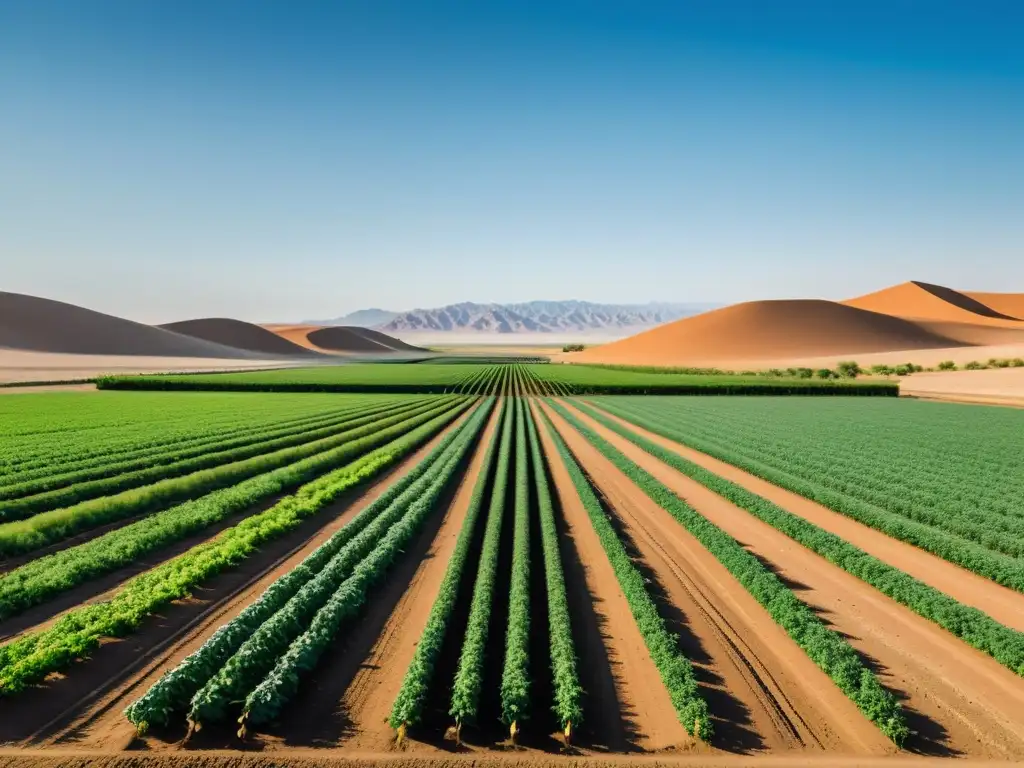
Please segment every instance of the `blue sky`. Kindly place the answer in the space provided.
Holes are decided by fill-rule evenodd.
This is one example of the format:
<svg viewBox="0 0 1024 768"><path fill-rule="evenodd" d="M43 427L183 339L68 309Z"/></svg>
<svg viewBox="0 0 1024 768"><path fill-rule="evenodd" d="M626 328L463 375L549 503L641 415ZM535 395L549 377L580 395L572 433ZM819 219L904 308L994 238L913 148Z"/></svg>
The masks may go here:
<svg viewBox="0 0 1024 768"><path fill-rule="evenodd" d="M967 289L1024 291L1024 3L932 0L631 2L567 1L165 2L7 2L0 4L0 289L45 295L150 322L223 314L261 321L327 317L370 305L399 309L455 302L574 298L611 302L721 301L803 296L842 298L913 278Z"/></svg>

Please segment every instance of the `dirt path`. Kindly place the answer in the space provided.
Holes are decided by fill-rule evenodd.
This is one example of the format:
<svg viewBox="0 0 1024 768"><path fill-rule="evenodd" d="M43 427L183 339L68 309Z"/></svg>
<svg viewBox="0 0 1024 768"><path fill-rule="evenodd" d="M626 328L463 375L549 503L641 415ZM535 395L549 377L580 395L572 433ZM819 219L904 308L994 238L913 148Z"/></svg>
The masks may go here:
<svg viewBox="0 0 1024 768"><path fill-rule="evenodd" d="M806 602L843 634L880 675L883 683L902 697L909 724L913 732L906 745L908 750L925 754L1009 759L1024 757L1024 681L998 663L777 531L581 414L579 418L772 567Z"/></svg>
<svg viewBox="0 0 1024 768"><path fill-rule="evenodd" d="M715 557L557 415L551 412L563 437L604 496L649 572L648 577L664 591L667 613L686 653L694 662L716 721L716 747L744 753L811 749L853 754L885 754L892 751L889 743L784 632Z"/></svg>
<svg viewBox="0 0 1024 768"><path fill-rule="evenodd" d="M977 608L1007 626L1024 632L1024 594L1009 589L914 546L895 539L804 497L774 485L736 467L641 428L602 410L612 420L626 427L635 433L764 498L840 537L886 563L899 568L914 577L965 604Z"/></svg>
<svg viewBox="0 0 1024 768"><path fill-rule="evenodd" d="M404 578L399 572L374 597L368 613L345 641L326 655L319 668L317 690L296 703L297 714L281 723L290 745L340 744L345 747L373 751L390 749L394 741L394 732L386 722L431 611L459 536L489 444L499 425L500 407L496 406L476 446L471 459L435 532L426 531L420 548L413 544L401 565L413 574Z"/></svg>
<svg viewBox="0 0 1024 768"><path fill-rule="evenodd" d="M613 570L565 467L544 425L538 420L539 434L554 482L554 492L565 522L566 550L575 550L579 563L566 559L565 568L572 621L589 615L580 601L591 604L596 627L574 626L574 634L580 641L580 672L585 692L584 709L588 731L614 751L644 750L649 751L694 743L677 719L668 693L652 660Z"/></svg>
<svg viewBox="0 0 1024 768"><path fill-rule="evenodd" d="M122 715L122 710L165 673L202 644L220 626L238 614L280 576L290 570L385 491L390 484L410 471L453 429L468 417L468 411L391 471L355 493L336 501L288 534L266 545L260 552L196 590L194 598L176 602L145 623L139 631L123 639L105 641L88 662L75 667L68 674L13 699L0 700L0 742L13 741L41 744L76 744L95 749L122 749L134 740L134 729ZM145 740L148 749L174 748L168 741L150 735ZM170 737L183 735L184 728Z"/></svg>

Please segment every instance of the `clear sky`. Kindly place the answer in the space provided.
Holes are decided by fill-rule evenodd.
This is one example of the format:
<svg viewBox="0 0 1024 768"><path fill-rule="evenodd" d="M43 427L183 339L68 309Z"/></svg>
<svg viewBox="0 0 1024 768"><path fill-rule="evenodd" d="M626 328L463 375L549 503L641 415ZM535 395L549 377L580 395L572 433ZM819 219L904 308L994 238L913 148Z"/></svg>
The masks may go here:
<svg viewBox="0 0 1024 768"><path fill-rule="evenodd" d="M707 0L703 2L436 0L342 2L6 0L0 4L0 289L43 295L150 322L214 315L266 321L333 316L368 305L402 309L455 302L574 298L608 302L718 301L808 296L842 298L913 278L966 289L1024 291L1024 2L910 0Z"/></svg>

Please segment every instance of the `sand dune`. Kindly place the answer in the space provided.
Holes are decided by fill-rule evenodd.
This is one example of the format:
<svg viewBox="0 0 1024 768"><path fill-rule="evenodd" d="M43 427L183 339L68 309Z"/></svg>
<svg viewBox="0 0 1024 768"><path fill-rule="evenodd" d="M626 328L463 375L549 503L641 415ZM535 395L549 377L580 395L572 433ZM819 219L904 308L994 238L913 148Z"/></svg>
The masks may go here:
<svg viewBox="0 0 1024 768"><path fill-rule="evenodd" d="M299 345L261 326L228 318L204 318L165 324L160 327L180 334L261 354L265 356L306 357L316 356L316 352L304 346Z"/></svg>
<svg viewBox="0 0 1024 768"><path fill-rule="evenodd" d="M290 342L315 351L339 354L362 354L391 353L397 351L426 351L379 332L357 327L302 325L268 324L262 327Z"/></svg>
<svg viewBox="0 0 1024 768"><path fill-rule="evenodd" d="M181 334L162 328L142 324L58 301L14 293L0 292L0 348L62 354L177 357L232 359L249 359L257 357L254 353Z"/></svg>
<svg viewBox="0 0 1024 768"><path fill-rule="evenodd" d="M1009 316L1024 321L1024 293L999 293L977 292L965 292L966 295L1005 316Z"/></svg>
<svg viewBox="0 0 1024 768"><path fill-rule="evenodd" d="M659 365L712 365L724 360L754 360L794 356L820 356L960 346L957 342L904 319L824 300L780 300L742 303L671 323L620 341L574 354L573 361Z"/></svg>
<svg viewBox="0 0 1024 768"><path fill-rule="evenodd" d="M944 287L916 281L911 281L842 302L848 306L903 318L953 323L966 323L1008 327L1021 324L1015 317L1003 313L966 294Z"/></svg>

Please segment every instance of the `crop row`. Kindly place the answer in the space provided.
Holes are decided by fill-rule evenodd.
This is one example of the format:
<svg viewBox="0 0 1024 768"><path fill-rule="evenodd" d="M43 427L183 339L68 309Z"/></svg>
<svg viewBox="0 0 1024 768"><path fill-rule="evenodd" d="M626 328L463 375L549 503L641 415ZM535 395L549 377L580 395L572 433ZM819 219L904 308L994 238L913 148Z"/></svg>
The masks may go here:
<svg viewBox="0 0 1024 768"><path fill-rule="evenodd" d="M771 502L703 468L625 428L593 409L580 406L583 411L652 455L745 510L836 565L864 581L921 616L937 624L976 648L988 654L1015 673L1024 677L1024 634L999 623L980 610L966 606L895 567L881 561L853 545ZM654 430L656 426L637 422L639 426Z"/></svg>
<svg viewBox="0 0 1024 768"><path fill-rule="evenodd" d="M726 532L705 518L652 476L629 459L560 404L551 403L555 410L602 454L625 474L649 497L675 519L722 563L787 633L881 731L896 743L900 745L909 732L899 702L883 687L874 673L864 665L857 653L840 634L832 630L765 565Z"/></svg>
<svg viewBox="0 0 1024 768"><path fill-rule="evenodd" d="M465 403L437 415L379 448L305 485L267 510L251 516L212 539L125 583L110 600L73 610L48 628L21 637L0 647L0 694L11 694L86 655L105 637L119 637L129 634L157 610L174 600L181 599L205 580L249 557L262 545L287 533L328 505L344 491L378 474L421 445L452 421L469 403Z"/></svg>
<svg viewBox="0 0 1024 768"><path fill-rule="evenodd" d="M490 408L478 408L459 430L448 436L411 475L393 484L384 495L334 535L293 570L281 577L249 608L219 631L192 656L157 682L144 697L129 707L125 715L141 729L154 722L166 722L172 713L187 709L190 723L195 726L223 720L239 701L246 701L243 711L247 721L273 715L291 697L298 682L298 671L311 668L336 631L341 619L354 613L365 598L365 591L383 572L425 519L471 446Z"/></svg>
<svg viewBox="0 0 1024 768"><path fill-rule="evenodd" d="M230 486L252 477L324 452L370 435L388 427L442 412L451 407L451 400L431 400L395 414L367 417L363 424L326 438L181 476L165 479L149 485L36 515L28 519L0 524L0 554L9 555L34 550L91 528L162 509L177 502Z"/></svg>
<svg viewBox="0 0 1024 768"><path fill-rule="evenodd" d="M85 490L81 484L143 469L169 465L172 474L183 474L205 466L188 464L186 460L202 457L209 466L245 457L245 452L225 454L228 450L249 448L254 455L329 435L358 415L366 416L399 406L400 400L376 399L368 401L356 402L326 413L281 423L276 421L257 428L248 427L238 432L215 432L171 445L132 451L127 454L108 455L81 463L63 462L57 472L53 465L19 475L16 482L10 482L0 488L0 518L13 519L1 501L43 494L77 484L74 500L85 498ZM52 497L37 506L41 509L57 507L61 499ZM146 482L143 474L137 484ZM94 495L103 495L103 487Z"/></svg>
<svg viewBox="0 0 1024 768"><path fill-rule="evenodd" d="M0 503L0 519L7 522L24 519L41 512L77 504L87 500L110 495L170 478L186 475L301 445L311 444L375 421L383 414L397 414L423 407L425 402L407 401L397 404L365 406L323 425L316 425L283 435L262 437L258 434L238 445L228 447L210 446L165 463L154 461L149 457L141 461L135 460L102 467L100 477L78 476L74 473L59 487L31 495L18 493L27 487L20 484L4 489L23 497Z"/></svg>
<svg viewBox="0 0 1024 768"><path fill-rule="evenodd" d="M352 404L364 404L376 398L369 396L340 400L324 396L315 397L287 396L273 398L261 395L244 398L216 393L199 394L186 400L158 393L116 394L99 398L79 393L39 393L30 398L16 398L14 407L9 399L0 402L0 481L6 483L25 473L57 470L120 453L178 444L213 434L240 434L249 429L260 429L270 423L288 423L305 418L322 416Z"/></svg>
<svg viewBox="0 0 1024 768"><path fill-rule="evenodd" d="M668 693L678 720L689 734L706 741L712 736L713 726L706 700L701 696L691 663L678 649L675 636L668 630L649 591L646 580L634 564L616 531L606 516L601 504L590 483L546 413L544 417L546 429L585 509L595 532L609 561L652 660Z"/></svg>
<svg viewBox="0 0 1024 768"><path fill-rule="evenodd" d="M0 577L0 619L10 617L76 586L130 564L147 555L254 506L267 498L299 486L434 419L435 415L429 411L412 419L388 426L329 450L157 513L144 519L109 532L95 539L28 562ZM451 404L460 411L465 405Z"/></svg>
<svg viewBox="0 0 1024 768"><path fill-rule="evenodd" d="M424 630L417 645L414 657L403 679L402 686L392 708L389 721L403 738L407 726L417 724L422 716L450 621L459 598L459 590L471 551L498 453L498 447L503 431L500 427L494 431L483 462L455 548L447 566L444 577ZM502 411L499 416L501 425L505 422L511 409L507 400L503 400Z"/></svg>
<svg viewBox="0 0 1024 768"><path fill-rule="evenodd" d="M1019 557L993 549L1019 551L1019 534L1013 518L1003 518L997 512L982 513L968 501L959 503L960 513L943 506L940 512L932 512L927 504L915 505L901 512L891 511L883 498L876 494L870 494L875 503L863 499L867 492L851 480L842 492L825 484L832 473L842 472L845 465L840 459L811 471L801 468L801 451L791 446L769 458L755 448L771 427L751 425L744 434L723 433L725 444L697 429L675 427L678 421L673 410L658 410L656 418L643 408L602 400L601 405L613 413L743 469L774 484L816 501L842 514L1015 590L1024 592L1024 563ZM856 462L864 468L864 478L871 478L873 467L890 462L903 469L897 485L895 481L890 487L914 487L921 482L916 476L923 462L911 449L899 457L889 457L880 446L878 451L868 451ZM959 472L952 463L946 463L948 473ZM912 519L909 515L928 520L931 524ZM829 455L830 450L827 444L819 449ZM1014 483L1012 472L1005 482ZM848 469L843 477L853 477Z"/></svg>

